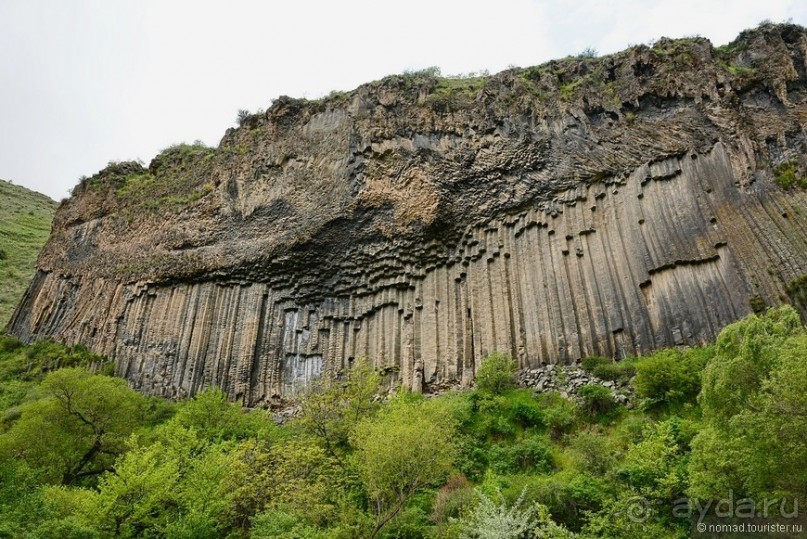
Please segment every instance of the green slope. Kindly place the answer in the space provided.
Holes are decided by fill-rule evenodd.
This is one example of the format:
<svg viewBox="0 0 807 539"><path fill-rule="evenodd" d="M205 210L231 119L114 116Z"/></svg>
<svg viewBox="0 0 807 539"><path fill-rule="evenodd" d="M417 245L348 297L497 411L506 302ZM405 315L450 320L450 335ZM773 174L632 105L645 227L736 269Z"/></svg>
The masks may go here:
<svg viewBox="0 0 807 539"><path fill-rule="evenodd" d="M48 238L54 213L58 204L46 196L8 182L0 180L0 333L9 321L14 309L21 298L32 277L37 257Z"/></svg>

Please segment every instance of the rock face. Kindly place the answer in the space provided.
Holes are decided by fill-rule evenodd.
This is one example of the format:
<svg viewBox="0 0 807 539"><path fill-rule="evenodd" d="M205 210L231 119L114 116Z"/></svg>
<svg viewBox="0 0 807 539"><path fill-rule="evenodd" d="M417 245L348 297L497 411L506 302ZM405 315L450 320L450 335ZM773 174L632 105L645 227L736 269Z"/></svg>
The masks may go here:
<svg viewBox="0 0 807 539"><path fill-rule="evenodd" d="M622 356L712 340L722 327L755 309L789 300L807 272L807 195L798 184L806 172L807 32L794 25L768 25L743 33L732 45L715 49L706 39L665 40L602 58L573 58L478 79L443 79L427 72L396 76L315 102L279 98L265 114L253 115L225 136L217 149L183 145L164 151L146 169L133 162L113 165L81 183L57 212L53 233L38 262L38 271L8 330L28 341L47 336L114 357L118 372L141 391L172 397L182 396L219 384L232 398L254 406L297 391L324 370L345 369L355 358L368 357L392 379L420 391L444 383L470 382L482 358L492 351L510 352L524 369L571 363L586 355Z"/></svg>

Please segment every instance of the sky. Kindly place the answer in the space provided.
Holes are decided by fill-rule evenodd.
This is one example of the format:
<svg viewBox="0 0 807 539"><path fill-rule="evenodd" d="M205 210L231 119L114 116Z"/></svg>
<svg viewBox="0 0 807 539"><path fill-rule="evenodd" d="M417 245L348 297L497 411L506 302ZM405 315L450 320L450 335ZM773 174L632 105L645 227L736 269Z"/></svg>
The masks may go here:
<svg viewBox="0 0 807 539"><path fill-rule="evenodd" d="M807 2L800 0L733 1L729 0L578 0L571 2L544 0L405 0L275 1L137 0L0 0L0 177L57 199L65 198L81 176L94 174L111 161L140 159L145 162L171 144L197 141L216 146L227 128L234 126L238 110L267 108L278 95L315 99L335 90L345 91L390 74L436 66L446 75L535 65L593 48L603 55L662 37L704 36L717 45L730 42L744 29L757 26L763 19L807 25Z"/></svg>

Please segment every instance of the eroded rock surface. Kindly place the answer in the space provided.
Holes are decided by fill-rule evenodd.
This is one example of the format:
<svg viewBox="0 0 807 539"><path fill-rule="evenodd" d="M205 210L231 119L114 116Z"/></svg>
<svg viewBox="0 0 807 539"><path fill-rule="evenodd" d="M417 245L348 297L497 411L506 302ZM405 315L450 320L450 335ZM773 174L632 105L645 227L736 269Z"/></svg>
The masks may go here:
<svg viewBox="0 0 807 539"><path fill-rule="evenodd" d="M239 129L229 130L216 150L186 145L163 152L146 169L134 163L114 165L82 183L60 208L36 276L8 329L27 341L48 336L113 356L119 373L141 391L172 397L182 396L219 384L232 398L254 406L297 391L322 371L346 368L354 358L368 357L389 376L418 391L448 383L469 382L483 357L493 351L510 352L524 369L574 361L588 355L622 356L711 340L723 326L762 306L789 301L788 290L807 273L807 195L798 185L783 189L776 181L785 169L804 177L807 112L807 33L796 25L766 25L717 50L706 39L664 40L603 58L573 58L468 81L441 79L426 73L396 76L315 102L279 98L265 114L248 117Z"/></svg>

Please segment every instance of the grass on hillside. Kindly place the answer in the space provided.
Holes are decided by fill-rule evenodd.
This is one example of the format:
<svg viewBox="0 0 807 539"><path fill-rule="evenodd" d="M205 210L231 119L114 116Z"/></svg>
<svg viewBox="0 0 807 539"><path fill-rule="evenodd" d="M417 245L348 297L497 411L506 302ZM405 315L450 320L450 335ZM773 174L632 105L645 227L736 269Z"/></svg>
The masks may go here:
<svg viewBox="0 0 807 539"><path fill-rule="evenodd" d="M33 275L37 257L49 236L53 217L57 204L46 196L15 185L0 179L0 331L7 325L17 304L20 300Z"/></svg>

